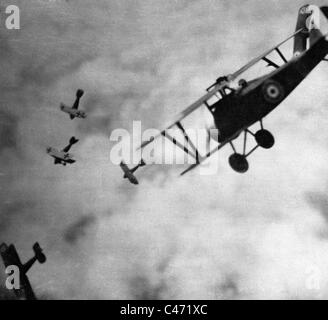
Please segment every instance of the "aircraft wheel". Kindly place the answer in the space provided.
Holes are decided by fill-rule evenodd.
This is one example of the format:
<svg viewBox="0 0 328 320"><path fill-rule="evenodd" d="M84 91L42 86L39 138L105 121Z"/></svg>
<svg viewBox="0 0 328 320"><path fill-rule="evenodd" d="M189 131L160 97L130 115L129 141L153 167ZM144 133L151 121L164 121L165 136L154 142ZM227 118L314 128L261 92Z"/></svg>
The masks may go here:
<svg viewBox="0 0 328 320"><path fill-rule="evenodd" d="M255 134L255 139L258 145L263 148L265 149L269 149L272 148L275 142L273 135L268 131L263 129L258 131Z"/></svg>
<svg viewBox="0 0 328 320"><path fill-rule="evenodd" d="M276 103L281 101L284 97L284 90L282 86L279 82L272 80L268 80L270 81L266 81L263 85L263 90L264 98L267 102L272 103Z"/></svg>
<svg viewBox="0 0 328 320"><path fill-rule="evenodd" d="M240 154L234 153L229 158L229 163L232 169L235 171L239 173L244 173L248 171L249 167L249 165L247 160L245 156Z"/></svg>

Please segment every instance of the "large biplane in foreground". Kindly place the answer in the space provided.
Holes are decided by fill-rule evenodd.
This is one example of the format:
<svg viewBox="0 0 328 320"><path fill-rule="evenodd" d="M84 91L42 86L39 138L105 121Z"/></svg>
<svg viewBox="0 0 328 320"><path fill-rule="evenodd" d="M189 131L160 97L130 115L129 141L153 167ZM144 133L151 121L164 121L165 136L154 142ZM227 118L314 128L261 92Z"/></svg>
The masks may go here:
<svg viewBox="0 0 328 320"><path fill-rule="evenodd" d="M320 27L320 12L328 19L328 7L319 7L312 5L305 5L299 11L296 30L291 36L252 60L233 74L218 78L214 84L208 88L206 94L183 111L164 129L158 135L153 137L148 141L143 142L140 146L141 150L160 136L164 136L194 159L195 163L181 174L184 174L197 166L229 143L234 151L229 159L229 164L236 172L245 173L249 167L247 159L250 154L259 147L270 149L274 144L274 136L263 127L263 119L285 99L328 54L328 34L324 35ZM215 125L217 129L217 139L218 145L202 157L191 140L181 122L185 118L203 105L205 105L213 116ZM262 60L275 69L263 76L248 81L239 78L250 68ZM284 43L294 38L294 48L293 57L288 61L279 49ZM183 134L185 145L177 142L167 131L174 127L179 128ZM237 152L233 142L241 133L245 133L242 154ZM253 136L257 145L247 152L247 135ZM267 56L276 52L283 65L279 65ZM248 128L257 122L261 124L261 129L254 133ZM215 96L220 99L211 105L208 101ZM237 88L231 88L231 84L239 79Z"/></svg>

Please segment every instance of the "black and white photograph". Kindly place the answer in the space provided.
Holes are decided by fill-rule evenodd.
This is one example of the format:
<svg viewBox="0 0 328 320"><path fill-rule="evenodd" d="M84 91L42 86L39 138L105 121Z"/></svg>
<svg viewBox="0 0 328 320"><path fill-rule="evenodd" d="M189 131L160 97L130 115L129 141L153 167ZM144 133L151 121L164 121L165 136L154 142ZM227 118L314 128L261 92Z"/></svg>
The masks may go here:
<svg viewBox="0 0 328 320"><path fill-rule="evenodd" d="M241 0L4 0L0 2L0 300L91 300L122 301L116 315L154 317L201 315L205 318L210 313L207 302L233 300L328 300L328 1ZM141 301L170 301L159 308Z"/></svg>

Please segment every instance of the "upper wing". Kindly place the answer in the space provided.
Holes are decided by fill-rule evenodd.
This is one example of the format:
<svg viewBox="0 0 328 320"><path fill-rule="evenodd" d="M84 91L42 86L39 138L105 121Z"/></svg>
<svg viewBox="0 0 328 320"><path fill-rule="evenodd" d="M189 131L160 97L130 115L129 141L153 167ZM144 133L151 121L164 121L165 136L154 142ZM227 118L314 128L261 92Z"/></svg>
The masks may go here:
<svg viewBox="0 0 328 320"><path fill-rule="evenodd" d="M8 247L4 242L0 247L0 251L5 267L9 267L8 266L13 264L12 258L11 260L9 257L8 251L9 253Z"/></svg>
<svg viewBox="0 0 328 320"><path fill-rule="evenodd" d="M148 141L142 143L140 147L137 149L143 148L146 146L158 137L162 135L164 135L165 131L173 127L179 123L179 122L197 109L201 106L208 100L216 94L220 89L224 88L227 84L228 83L222 83L216 85L206 94L199 99L184 110L177 115L176 116L171 124L167 126L157 135L153 137Z"/></svg>
<svg viewBox="0 0 328 320"><path fill-rule="evenodd" d="M126 164L122 161L120 164L121 169L122 169L125 174L130 173L130 171Z"/></svg>
<svg viewBox="0 0 328 320"><path fill-rule="evenodd" d="M142 149L152 142L161 135L165 136L167 130L175 126L175 125L179 125L180 121L182 120L201 106L217 93L221 89L228 85L228 82L224 82L219 84L214 85L207 93L176 116L171 123L164 128L160 133L154 136L148 141L143 142L138 149ZM239 77L239 76L268 55L273 51L279 49L280 46L292 38L297 34L304 30L303 29L299 29L291 35L284 40L268 50L259 56L253 59L248 63L234 73L228 76L228 81L230 82L234 80Z"/></svg>

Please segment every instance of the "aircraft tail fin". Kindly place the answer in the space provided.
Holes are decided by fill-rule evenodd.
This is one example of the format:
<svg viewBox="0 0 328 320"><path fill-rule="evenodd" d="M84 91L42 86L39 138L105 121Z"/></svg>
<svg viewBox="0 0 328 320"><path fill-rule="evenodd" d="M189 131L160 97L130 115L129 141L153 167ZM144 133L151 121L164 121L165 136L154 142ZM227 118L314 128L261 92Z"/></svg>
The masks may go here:
<svg viewBox="0 0 328 320"><path fill-rule="evenodd" d="M42 264L46 262L46 257L43 252L42 248L40 247L39 243L35 243L33 246L33 250L35 254L35 256L38 262Z"/></svg>
<svg viewBox="0 0 328 320"><path fill-rule="evenodd" d="M298 55L305 51L317 41L323 35L320 29L320 9L326 15L322 9L315 5L305 5L300 8L299 12L296 26L296 30L303 29L303 31L297 34L294 39L294 55ZM309 44L307 43L309 38Z"/></svg>
<svg viewBox="0 0 328 320"><path fill-rule="evenodd" d="M76 139L74 136L70 138L69 143L72 145L78 142L80 140Z"/></svg>
<svg viewBox="0 0 328 320"><path fill-rule="evenodd" d="M81 98L83 96L84 92L82 89L78 89L76 93L76 97L79 98Z"/></svg>

